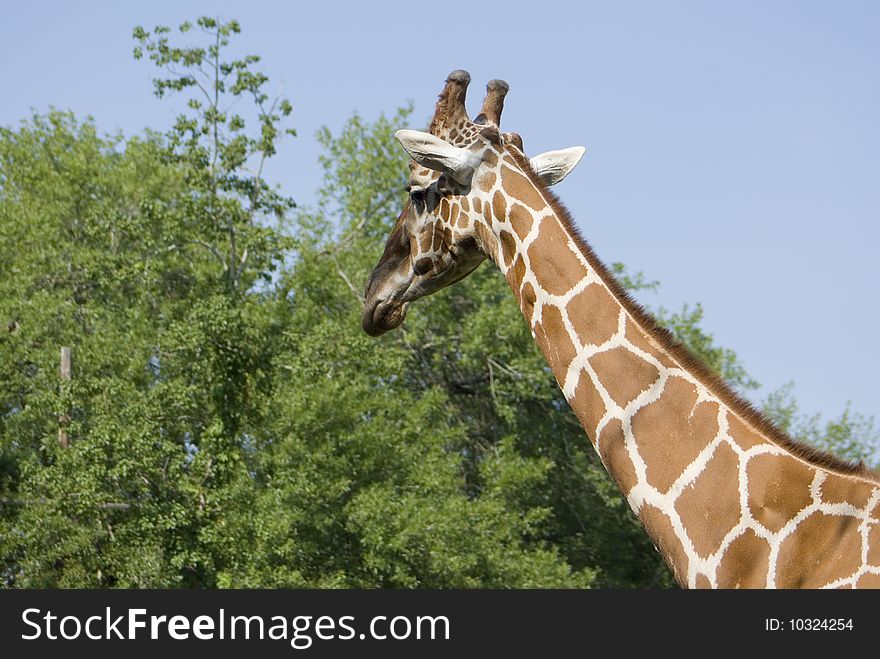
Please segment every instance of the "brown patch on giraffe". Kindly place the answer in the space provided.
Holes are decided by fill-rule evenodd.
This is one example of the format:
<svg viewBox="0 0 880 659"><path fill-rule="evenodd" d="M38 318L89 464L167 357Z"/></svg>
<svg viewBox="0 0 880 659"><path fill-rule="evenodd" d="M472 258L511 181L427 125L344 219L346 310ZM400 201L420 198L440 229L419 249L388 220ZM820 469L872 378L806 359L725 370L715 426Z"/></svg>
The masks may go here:
<svg viewBox="0 0 880 659"><path fill-rule="evenodd" d="M618 347L597 354L587 359L595 371L602 385L616 404L624 407L637 397L640 393L651 386L658 378L660 374L656 367L624 348Z"/></svg>
<svg viewBox="0 0 880 659"><path fill-rule="evenodd" d="M617 331L619 307L605 287L600 284L591 284L571 299L566 308L567 315L578 331L578 337L583 345L601 345L610 339Z"/></svg>
<svg viewBox="0 0 880 659"><path fill-rule="evenodd" d="M469 201L467 197L462 197L460 202L462 211L466 213L470 211L470 206Z"/></svg>
<svg viewBox="0 0 880 659"><path fill-rule="evenodd" d="M719 588L765 588L767 583L767 575L769 564L770 547L768 543L755 534L753 530L747 529L733 540L728 546L722 557L716 572L716 583Z"/></svg>
<svg viewBox="0 0 880 659"><path fill-rule="evenodd" d="M572 409L578 417L583 427L588 430L591 441L595 444L596 438L594 430L606 412L606 405L588 373L582 369L579 374L579 379L569 403Z"/></svg>
<svg viewBox="0 0 880 659"><path fill-rule="evenodd" d="M647 332L641 329L632 318L627 318L625 328L625 337L632 345L655 358L666 368L677 368L678 366L667 354L652 343Z"/></svg>
<svg viewBox="0 0 880 659"><path fill-rule="evenodd" d="M812 502L810 487L814 477L814 470L792 457L784 455L760 454L749 459L746 469L748 486L748 503L751 514L756 520L771 532L777 532L799 512Z"/></svg>
<svg viewBox="0 0 880 659"><path fill-rule="evenodd" d="M467 228L469 220L467 212L461 212L458 217L457 223L460 228Z"/></svg>
<svg viewBox="0 0 880 659"><path fill-rule="evenodd" d="M448 220L450 216L450 205L448 199L444 197L441 199L438 210L437 215L444 220Z"/></svg>
<svg viewBox="0 0 880 659"><path fill-rule="evenodd" d="M871 526L868 532L868 536L867 540L868 544L867 563L874 566L880 567L880 524L876 523Z"/></svg>
<svg viewBox="0 0 880 659"><path fill-rule="evenodd" d="M432 234L433 234L432 249L435 251L439 251L443 243L443 231L437 229L436 224Z"/></svg>
<svg viewBox="0 0 880 659"><path fill-rule="evenodd" d="M509 268L513 259L516 255L517 251L516 243L513 234L506 230L502 229L499 234L499 238L503 259L505 269Z"/></svg>
<svg viewBox="0 0 880 659"><path fill-rule="evenodd" d="M482 213L482 203L481 199L478 197L473 200L473 204L474 212L478 214Z"/></svg>
<svg viewBox="0 0 880 659"><path fill-rule="evenodd" d="M828 503L848 503L858 509L865 508L869 502L873 489L872 485L863 481L859 481L836 474L829 473L821 487L822 501Z"/></svg>
<svg viewBox="0 0 880 659"><path fill-rule="evenodd" d="M880 588L880 575L871 573L863 574L856 583L856 587L862 589L876 589Z"/></svg>
<svg viewBox="0 0 880 659"><path fill-rule="evenodd" d="M521 306L523 313L530 328L532 327L532 320L534 313L534 308L536 301L536 293L531 283L527 282L522 289L521 302Z"/></svg>
<svg viewBox="0 0 880 659"><path fill-rule="evenodd" d="M732 414L727 413L728 427L728 434L738 446L744 450L763 444L767 443L761 436L752 429L748 427L738 418Z"/></svg>
<svg viewBox="0 0 880 659"><path fill-rule="evenodd" d="M483 154L483 162L490 168L494 168L498 161L498 157L494 151L490 149L486 149Z"/></svg>
<svg viewBox="0 0 880 659"><path fill-rule="evenodd" d="M517 256L512 268L507 272L508 281L517 298L521 298L520 288L526 273L526 269L525 264L521 256Z"/></svg>
<svg viewBox="0 0 880 659"><path fill-rule="evenodd" d="M447 226L443 230L443 239L446 245L451 245L453 242L453 234L451 228Z"/></svg>
<svg viewBox="0 0 880 659"><path fill-rule="evenodd" d="M695 582L695 588L700 589L711 589L712 587L711 582L707 576L701 573L697 574Z"/></svg>
<svg viewBox="0 0 880 659"><path fill-rule="evenodd" d="M497 176L493 172L489 172L481 178L479 183L479 187L483 192L487 193L491 191L495 184Z"/></svg>
<svg viewBox="0 0 880 659"><path fill-rule="evenodd" d="M637 411L632 420L632 430L640 453L647 464L647 481L662 492L666 491L700 452L717 434L717 404L704 402L697 405L697 391L694 385L680 377L673 376L668 379L659 399Z"/></svg>
<svg viewBox="0 0 880 659"><path fill-rule="evenodd" d="M483 215L486 222L490 227L492 223L492 219L491 206L489 202L486 202L483 206Z"/></svg>
<svg viewBox="0 0 880 659"><path fill-rule="evenodd" d="M682 543L676 535L672 524L667 515L657 508L649 504L643 504L639 513L639 517L660 553L670 565L678 582L683 586L687 586L688 558Z"/></svg>
<svg viewBox="0 0 880 659"><path fill-rule="evenodd" d="M548 217L541 221L539 237L528 248L531 266L536 278L544 290L550 294L559 295L566 293L578 281L586 274L585 269L575 254L568 245L568 235L554 217ZM556 256L552 259L541 258L542 256L552 252Z"/></svg>
<svg viewBox="0 0 880 659"><path fill-rule="evenodd" d="M776 571L776 586L780 588L818 588L838 579L854 574L861 565L861 536L858 530L859 520L853 517L828 515L817 511L801 521L797 528L782 541L779 552Z"/></svg>
<svg viewBox="0 0 880 659"><path fill-rule="evenodd" d="M541 312L541 320L535 325L535 336L539 346L560 383L564 381L565 371L576 354L576 350L565 327L562 314L557 307L550 305L543 305Z"/></svg>
<svg viewBox="0 0 880 659"><path fill-rule="evenodd" d="M432 249L432 242L435 236L434 232L423 231L419 237L420 252L430 252Z"/></svg>
<svg viewBox="0 0 880 659"><path fill-rule="evenodd" d="M454 202L450 202L450 210L449 225L454 226L458 219L460 212L460 208L458 203Z"/></svg>
<svg viewBox="0 0 880 659"><path fill-rule="evenodd" d="M723 443L718 445L714 453L694 482L685 489L676 501L675 508L699 556L705 558L717 551L725 537L740 521L741 511L739 500L738 456L729 445Z"/></svg>
<svg viewBox="0 0 880 659"><path fill-rule="evenodd" d="M496 191L493 197L492 208L495 219L499 222L504 222L506 215L506 202L503 195L500 191Z"/></svg>
<svg viewBox="0 0 880 659"><path fill-rule="evenodd" d="M600 455L609 472L624 495L628 494L638 481L637 473L629 454L626 449L624 432L620 419L612 419L602 430L598 442Z"/></svg>
<svg viewBox="0 0 880 659"><path fill-rule="evenodd" d="M536 187L523 175L511 168L502 166L501 173L502 186L509 195L536 211L542 210L547 207L547 202L543 198Z"/></svg>
<svg viewBox="0 0 880 659"><path fill-rule="evenodd" d="M508 220L521 241L525 239L531 230L534 220L530 212L525 209L525 207L519 204L513 203L509 210Z"/></svg>

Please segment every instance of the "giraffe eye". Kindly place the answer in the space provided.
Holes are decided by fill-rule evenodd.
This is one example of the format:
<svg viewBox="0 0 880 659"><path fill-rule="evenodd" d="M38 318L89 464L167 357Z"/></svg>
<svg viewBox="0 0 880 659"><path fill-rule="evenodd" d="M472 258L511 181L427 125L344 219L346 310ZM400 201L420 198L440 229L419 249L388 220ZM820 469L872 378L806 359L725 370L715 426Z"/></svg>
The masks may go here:
<svg viewBox="0 0 880 659"><path fill-rule="evenodd" d="M412 202L417 205L424 203L425 199L425 189L412 186L408 186L408 191L410 195Z"/></svg>

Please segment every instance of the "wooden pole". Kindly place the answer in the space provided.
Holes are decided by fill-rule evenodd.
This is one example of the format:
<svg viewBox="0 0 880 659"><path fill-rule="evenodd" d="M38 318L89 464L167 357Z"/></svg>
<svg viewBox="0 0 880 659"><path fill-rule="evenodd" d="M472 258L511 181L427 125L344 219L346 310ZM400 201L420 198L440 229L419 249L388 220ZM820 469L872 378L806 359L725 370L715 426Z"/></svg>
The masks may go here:
<svg viewBox="0 0 880 659"><path fill-rule="evenodd" d="M60 376L62 383L71 379L71 348L65 346L60 349ZM70 419L66 413L59 415L59 425L58 440L61 447L66 449L69 445L69 438L66 430L66 426Z"/></svg>

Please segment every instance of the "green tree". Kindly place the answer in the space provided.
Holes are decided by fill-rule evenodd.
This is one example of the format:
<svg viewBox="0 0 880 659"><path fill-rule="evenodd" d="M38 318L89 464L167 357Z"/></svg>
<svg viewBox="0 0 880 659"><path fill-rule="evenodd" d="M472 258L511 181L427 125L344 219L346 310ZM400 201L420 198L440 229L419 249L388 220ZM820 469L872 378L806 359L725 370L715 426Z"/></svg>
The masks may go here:
<svg viewBox="0 0 880 659"><path fill-rule="evenodd" d="M170 132L127 140L100 137L94 125L60 113L34 118L19 129L0 133L0 223L3 233L0 314L9 330L3 334L0 451L2 503L0 536L7 584L21 586L216 586L219 572L241 548L229 545L225 529L229 509L250 499L254 485L248 461L253 449L248 429L261 422L271 391L270 357L278 326L254 285L271 280L291 242L269 221L285 214L293 203L262 183L262 163L274 153L281 118L291 110L285 101L266 109L265 77L252 72L256 57L227 63L221 55L238 26L200 18L199 25L212 39L207 50L171 48L165 28L157 28L157 38L138 28L135 36L158 65L180 67L183 71L157 82L157 93L194 88L208 92L210 100L191 102ZM254 99L257 130L251 135L243 118L219 109L244 94ZM70 383L57 383L57 356L60 345L73 346L74 376ZM60 450L56 438L59 414L69 418L70 449ZM201 88L193 72L208 67L215 75Z"/></svg>
<svg viewBox="0 0 880 659"><path fill-rule="evenodd" d="M265 90L269 77L253 69L261 57L250 54L240 59L227 60L224 53L232 36L240 33L240 25L234 20L225 23L203 15L195 23L185 22L178 27L181 39L193 29L200 31L209 45L178 46L170 41L170 27L158 26L151 32L137 26L132 34L138 43L134 50L135 59L140 59L146 53L154 64L168 73L168 77L154 79L155 95L161 99L169 93L188 93L187 112L180 114L168 136L168 150L175 164L179 164L192 198L183 212L193 221L194 243L207 249L216 260L230 289L240 293L249 289L257 277L268 281L290 244L283 234L256 221L265 216L281 218L294 206L293 200L266 186L263 174L266 161L276 153L278 138L284 133L296 135L293 129L283 127L283 120L293 112L290 102L281 96L271 99ZM252 100L250 124L240 103L243 97ZM257 130L247 129L255 121Z"/></svg>

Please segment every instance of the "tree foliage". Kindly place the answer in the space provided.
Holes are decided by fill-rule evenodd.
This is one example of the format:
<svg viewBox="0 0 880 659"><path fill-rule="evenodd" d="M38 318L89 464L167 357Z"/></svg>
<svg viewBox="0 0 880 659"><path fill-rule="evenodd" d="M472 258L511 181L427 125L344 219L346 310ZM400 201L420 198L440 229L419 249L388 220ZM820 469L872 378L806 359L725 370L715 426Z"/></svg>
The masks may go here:
<svg viewBox="0 0 880 659"><path fill-rule="evenodd" d="M12 587L659 587L673 585L670 575L595 455L538 351L502 277L490 266L415 307L402 329L376 340L360 331L361 287L401 206L406 160L391 135L408 121L411 107L369 123L355 114L337 135L322 129L324 180L314 209L295 209L291 198L265 185L263 167L275 152L292 106L283 99L269 100L257 56L231 60L225 54L240 26L204 18L180 28L135 29L136 57L148 56L165 74L154 82L157 95L184 94L188 108L168 131L129 138L101 135L92 121L53 111L0 133L0 581ZM848 410L830 425L800 415L785 390L767 401L772 416L797 434L848 456L870 456L870 445L853 440L859 430L876 437L871 422ZM700 306L659 315L679 338L742 391L755 385L733 352L721 348L700 328ZM58 379L59 347L73 347L73 378ZM633 290L657 285L617 265L618 276ZM59 424L71 437L68 449L58 445ZM206 45L179 45L196 32Z"/></svg>
<svg viewBox="0 0 880 659"><path fill-rule="evenodd" d="M296 135L293 129L283 127L284 119L292 113L292 104L284 97L270 98L265 89L269 81L267 76L253 69L261 60L256 54L229 60L224 56L231 37L241 31L237 20L224 23L209 17L199 17L195 26L209 42L207 46L178 46L171 42L169 27L157 26L151 33L140 27L135 28L133 35L138 44L133 51L137 60L147 53L151 61L168 75L154 80L155 95L160 98L170 93L188 93L187 111L179 115L173 127L167 134L167 158L179 165L191 197L184 212L194 223L193 244L205 247L217 261L229 288L235 291L247 290L257 277L267 280L290 243L284 236L256 221L262 216L282 217L295 206L293 200L266 186L262 173L267 160L275 154L279 137L284 134ZM179 27L181 38L195 28L189 21ZM240 103L243 99L251 99L250 113ZM257 124L257 130L248 129L253 122Z"/></svg>

